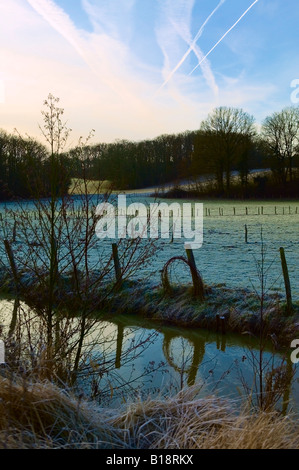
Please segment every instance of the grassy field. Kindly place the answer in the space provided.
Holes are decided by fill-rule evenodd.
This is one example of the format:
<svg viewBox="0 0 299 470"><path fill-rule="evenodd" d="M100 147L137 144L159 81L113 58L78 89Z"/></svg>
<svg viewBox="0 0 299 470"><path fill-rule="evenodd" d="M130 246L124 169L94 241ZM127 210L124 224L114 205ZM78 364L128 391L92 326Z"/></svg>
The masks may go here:
<svg viewBox="0 0 299 470"><path fill-rule="evenodd" d="M106 181L88 180L84 181L83 179L73 178L72 177L71 184L69 190L69 194L85 194L86 192L89 194L98 194L105 193L111 189L111 182L104 180Z"/></svg>
<svg viewBox="0 0 299 470"><path fill-rule="evenodd" d="M114 193L137 194L160 194L179 186L183 190L196 190L199 183L204 187L214 181L214 179L207 176L203 176L194 179L182 180L179 182L167 183L160 185L153 186L145 188L125 190L121 189L117 190L113 190L113 183L108 180L101 181L99 180L86 180L86 187L83 179L76 178L72 178L69 190L69 194L85 194L86 192L89 194L101 194L111 190ZM263 176L267 174L269 170L252 170L247 181L252 182L254 177L259 176ZM232 176L232 182L236 182L240 177L234 173Z"/></svg>
<svg viewBox="0 0 299 470"><path fill-rule="evenodd" d="M102 181L94 180L87 180L85 183L83 179L72 178L71 183L69 190L69 194L73 195L82 194L104 194L108 192L111 192L115 194L121 193L122 194L143 194L154 193L161 190L161 187L155 187L139 189L125 190L114 190L113 185L110 181L106 180ZM169 184L166 189L171 187Z"/></svg>

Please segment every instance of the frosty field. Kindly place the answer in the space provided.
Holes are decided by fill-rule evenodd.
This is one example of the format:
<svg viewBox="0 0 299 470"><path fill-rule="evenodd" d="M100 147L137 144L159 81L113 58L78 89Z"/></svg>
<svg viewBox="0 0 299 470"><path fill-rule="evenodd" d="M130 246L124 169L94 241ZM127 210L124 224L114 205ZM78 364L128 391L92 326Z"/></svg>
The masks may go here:
<svg viewBox="0 0 299 470"><path fill-rule="evenodd" d="M284 288L279 251L279 247L284 247L290 276L293 298L299 300L299 279L296 272L299 261L299 202L277 201L254 201L250 202L238 201L229 202L215 201L204 201L204 235L202 248L194 251L195 260L205 282L214 284L225 283L229 287L246 287L252 290L252 283L258 290L259 284L256 266L256 261L261 261L261 231L262 229L264 247L266 251L265 265L266 275L266 288L283 293ZM173 256L184 255L184 240L174 240L172 244L167 240L161 240L162 249L146 270L141 274L150 276L152 280L159 281L160 270L166 261ZM180 282L189 281L189 273L185 270L177 273ZM248 229L248 244L245 243L245 223ZM153 198L146 198L145 202L151 202ZM198 201L186 200L185 202L200 202ZM175 201L165 200L170 203Z"/></svg>
<svg viewBox="0 0 299 470"><path fill-rule="evenodd" d="M299 201L215 201L203 201L203 210L204 218L203 227L204 231L202 248L193 251L197 266L206 284L225 284L229 287L259 288L259 282L256 263L261 261L261 231L265 252L265 259L266 289L277 291L284 294L284 286L280 259L279 248L284 247L288 266L293 298L299 301L299 278L296 274L296 270L299 263ZM156 245L158 249L155 255L139 269L138 279L146 279L156 284L161 282L160 273L164 265L171 257L185 255L184 246L184 241L190 241L182 239L158 239ZM111 256L111 239L101 240L95 237L96 243L91 247L89 257L91 266L103 256ZM172 282L185 283L190 282L190 274L187 268L179 264L173 272ZM133 202L140 202L146 205L160 201L149 196L133 195L127 195L127 206ZM0 211L3 215L2 230L6 217L10 218L18 206L14 203L0 204ZM175 200L163 199L159 202L197 203L202 201L194 200ZM18 249L23 249L22 236L17 233L17 241ZM28 202L25 207L30 211L35 211L34 202ZM248 231L248 243L245 243L245 224ZM6 213L7 208L10 212L8 217ZM116 199L112 199L113 205Z"/></svg>

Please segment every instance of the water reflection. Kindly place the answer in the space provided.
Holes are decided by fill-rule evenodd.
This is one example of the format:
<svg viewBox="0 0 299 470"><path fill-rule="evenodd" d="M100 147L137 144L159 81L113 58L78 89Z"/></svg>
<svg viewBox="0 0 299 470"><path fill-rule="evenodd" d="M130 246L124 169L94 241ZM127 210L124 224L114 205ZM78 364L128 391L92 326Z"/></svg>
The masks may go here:
<svg viewBox="0 0 299 470"><path fill-rule="evenodd" d="M169 331L164 333L163 345L162 346L163 353L167 362L173 369L181 375L184 373L187 375L187 383L189 387L195 384L198 369L205 355L205 342L201 337L200 341L195 341L189 338L188 337L188 341L191 346L193 353L191 353L191 362L189 366L184 362L187 362L183 360L180 365L175 363L173 357L173 353L171 350L171 346L175 339L181 339L187 336L179 332L173 332Z"/></svg>
<svg viewBox="0 0 299 470"><path fill-rule="evenodd" d="M115 369L120 369L121 365L121 361L123 345L124 335L124 326L120 324L118 325L117 326L117 332L116 349Z"/></svg>
<svg viewBox="0 0 299 470"><path fill-rule="evenodd" d="M145 351L144 355L136 360L134 366L139 371L148 361L165 361L169 370L168 381L177 381L179 387L205 382L208 376L210 385L209 390L215 391L218 383L221 394L236 395L236 390L242 388L240 377L251 386L254 379L254 369L252 364L253 356L258 359L258 341L251 337L227 333L223 334L204 330L197 330L167 326L158 327L157 323L136 317L124 317L111 319L110 323L114 324L118 334L115 339L115 366L125 377L126 371L121 362L121 358L126 347L124 336L129 333L137 338L140 331L152 331L158 328L159 335L152 346ZM286 403L291 395L298 397L298 387L295 382L295 389L291 389L291 378L293 367L292 363L288 360L286 373L287 377L286 387L283 399ZM264 349L263 357L266 365L271 362L277 366L282 362L282 355L273 352L273 345L269 342ZM159 388L159 377L153 383L153 387Z"/></svg>
<svg viewBox="0 0 299 470"><path fill-rule="evenodd" d="M160 391L163 385L170 389L172 384L177 383L177 390L187 385L191 386L197 383L207 383L204 393L218 392L223 396L237 396L237 389L241 389L240 378L240 371L244 380L249 384L253 383L252 353L258 357L258 341L251 337L227 333L223 335L219 332L213 332L205 330L180 328L172 326L161 326L157 323L140 317L123 315L97 322L86 339L86 344L104 364L111 364L120 377L123 383L130 382L136 390L145 390L144 372L150 363L165 364L162 368L164 376L160 374L158 366L148 386L148 392ZM16 327L16 317L19 306L17 301L1 301L0 306L0 324L6 324L6 331L11 333ZM283 400L286 404L291 396L298 409L299 401L299 390L297 377L291 388L291 379L293 364L288 359L286 373L288 385L285 389ZM113 383L113 375L104 375L99 384L100 389L105 389L105 379L116 391L120 381L116 379ZM272 346L269 342L264 350L265 362L272 361ZM273 364L280 364L282 357L279 353L275 353L273 357ZM142 343L146 346L139 350L137 345ZM22 321L24 326L24 312L22 312ZM148 336L152 341L145 341ZM114 393L116 399L118 393Z"/></svg>

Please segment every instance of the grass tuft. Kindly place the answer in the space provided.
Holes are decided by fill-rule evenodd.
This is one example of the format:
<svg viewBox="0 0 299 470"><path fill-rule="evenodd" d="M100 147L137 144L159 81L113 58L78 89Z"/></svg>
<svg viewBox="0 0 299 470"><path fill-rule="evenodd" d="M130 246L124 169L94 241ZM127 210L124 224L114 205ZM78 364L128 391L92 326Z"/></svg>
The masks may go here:
<svg viewBox="0 0 299 470"><path fill-rule="evenodd" d="M252 414L247 411L238 411L234 402L216 397L197 398L198 387L193 387L183 390L173 398L139 400L126 406L120 410L103 409L82 399L80 400L49 382L28 383L20 380L0 377L0 448L53 448L102 448L117 449L121 448L140 449L279 449L299 448L299 431L297 422L290 416L282 416L274 412L259 412Z"/></svg>

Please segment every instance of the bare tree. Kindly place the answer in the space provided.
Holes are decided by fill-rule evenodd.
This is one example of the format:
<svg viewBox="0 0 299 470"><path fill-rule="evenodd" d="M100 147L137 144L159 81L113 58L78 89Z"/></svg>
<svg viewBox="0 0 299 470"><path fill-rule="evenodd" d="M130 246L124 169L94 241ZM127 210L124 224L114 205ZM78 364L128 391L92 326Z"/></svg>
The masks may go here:
<svg viewBox="0 0 299 470"><path fill-rule="evenodd" d="M6 250L7 262L13 272L19 298L23 299L38 315L44 330L40 340L44 346L44 365L47 377L53 377L53 373L57 374L58 365L67 363L73 379L77 377L84 347L84 340L99 319L91 315L103 307L109 310L109 300L113 298L117 282L115 278L111 242L100 241L96 236L95 229L98 221L95 216L97 204L108 200L111 196L110 192L101 193L101 183L90 192L86 175L86 156L83 150L91 135L84 142L81 138L75 152L82 165L81 194L71 194L68 188L70 177L65 171L63 151L70 131L62 120L63 109L58 107L58 99L49 94L43 113L44 125L40 128L50 148L47 166L50 192L49 198L41 197L44 193L37 183L31 194L36 198L28 203L21 202L6 210L2 223L3 251ZM152 256L154 249L154 241L138 239L119 240L119 261L123 281L139 268ZM69 317L77 317L75 322L70 322Z"/></svg>
<svg viewBox="0 0 299 470"><path fill-rule="evenodd" d="M289 177L290 182L293 178L293 161L295 156L298 156L299 150L299 108L294 107L284 108L281 112L276 112L264 120L262 128L262 135L266 147L266 151L271 160L272 169L278 177L279 181L285 185Z"/></svg>
<svg viewBox="0 0 299 470"><path fill-rule="evenodd" d="M201 130L203 133L203 145L202 152L205 156L205 160L216 175L218 184L220 190L224 191L223 173L225 173L226 179L226 192L229 194L231 178L231 172L238 159L247 149L251 138L255 135L254 122L254 117L245 112L241 109L226 107L220 107L215 109L201 125Z"/></svg>

